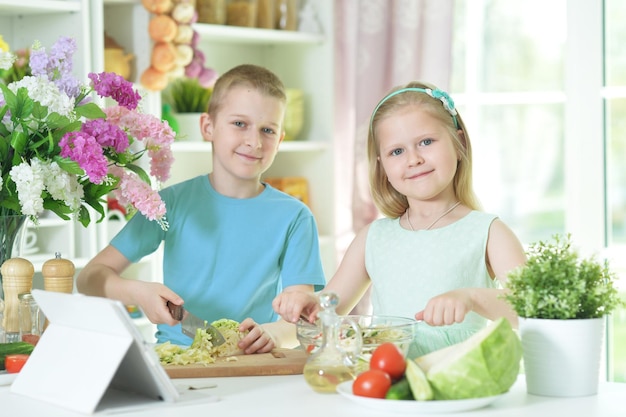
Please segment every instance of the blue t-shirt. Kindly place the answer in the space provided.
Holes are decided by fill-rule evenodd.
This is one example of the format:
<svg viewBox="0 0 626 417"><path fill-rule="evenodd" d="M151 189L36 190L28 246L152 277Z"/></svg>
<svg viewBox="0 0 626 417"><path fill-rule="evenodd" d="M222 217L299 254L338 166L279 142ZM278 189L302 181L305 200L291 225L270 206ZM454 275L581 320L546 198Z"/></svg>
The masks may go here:
<svg viewBox="0 0 626 417"><path fill-rule="evenodd" d="M160 193L166 205L169 229L164 232L156 222L147 220L142 214L135 215L110 243L133 263L155 251L164 242L163 276L164 284L185 299L184 308L209 322L223 318L241 321L249 316L261 324L279 319L271 306L272 299L286 287L301 284L313 285L318 292L325 284L320 254L316 222L309 208L298 200L265 184L265 189L256 197L245 199L230 198L217 193L211 185L207 175L202 175L164 189ZM169 340L176 344L186 345L191 343L191 339L182 334L180 327L160 324L156 336L159 343Z"/></svg>

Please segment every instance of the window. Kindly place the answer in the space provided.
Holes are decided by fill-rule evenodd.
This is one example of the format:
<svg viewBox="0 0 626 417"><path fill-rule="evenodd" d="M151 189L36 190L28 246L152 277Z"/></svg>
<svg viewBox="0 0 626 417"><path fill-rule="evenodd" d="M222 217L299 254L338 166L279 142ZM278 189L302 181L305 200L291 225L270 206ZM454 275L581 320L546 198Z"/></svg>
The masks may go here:
<svg viewBox="0 0 626 417"><path fill-rule="evenodd" d="M626 252L626 144L626 27L622 23L626 17L626 2L619 0L590 1L584 0L530 0L522 2L514 0L455 0L455 25L451 91L467 125L474 151L474 179L476 191L486 211L497 213L517 234L524 244L549 237L555 233L571 233L575 242L589 253L607 254L626 289L626 261L619 262ZM626 382L626 310L613 315L609 324L607 344L608 378Z"/></svg>

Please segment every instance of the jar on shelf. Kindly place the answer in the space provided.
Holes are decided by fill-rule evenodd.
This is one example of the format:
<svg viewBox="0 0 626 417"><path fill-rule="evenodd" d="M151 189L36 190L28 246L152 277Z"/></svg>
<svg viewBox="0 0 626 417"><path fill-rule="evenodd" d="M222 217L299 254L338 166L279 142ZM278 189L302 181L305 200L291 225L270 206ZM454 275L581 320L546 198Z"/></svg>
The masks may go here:
<svg viewBox="0 0 626 417"><path fill-rule="evenodd" d="M257 20L258 0L228 0L227 5L227 24L229 25L245 27L256 27Z"/></svg>
<svg viewBox="0 0 626 417"><path fill-rule="evenodd" d="M196 8L198 15L197 23L217 24L221 25L226 24L227 18L227 9L226 4L227 0L196 0Z"/></svg>
<svg viewBox="0 0 626 417"><path fill-rule="evenodd" d="M257 27L265 29L274 29L276 20L276 11L275 0L258 0L257 10L258 8L257 17Z"/></svg>
<svg viewBox="0 0 626 417"><path fill-rule="evenodd" d="M300 0L276 0L275 4L276 16L276 29L296 31L298 28L298 17L300 4Z"/></svg>

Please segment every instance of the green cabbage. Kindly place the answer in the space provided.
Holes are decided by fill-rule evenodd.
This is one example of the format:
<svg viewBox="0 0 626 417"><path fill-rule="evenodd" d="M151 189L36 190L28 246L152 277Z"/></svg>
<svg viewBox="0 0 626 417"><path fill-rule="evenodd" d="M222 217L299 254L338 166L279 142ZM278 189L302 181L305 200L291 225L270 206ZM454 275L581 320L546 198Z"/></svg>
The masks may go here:
<svg viewBox="0 0 626 417"><path fill-rule="evenodd" d="M239 327L240 323L234 320L223 318L212 322L211 325L220 330L227 329L233 330L238 332Z"/></svg>
<svg viewBox="0 0 626 417"><path fill-rule="evenodd" d="M434 399L439 400L465 399L492 396L507 392L516 380L519 372L522 350L521 343L518 336L512 328L508 320L502 318L493 322L464 342L439 350L415 359L416 363L423 369L434 393Z"/></svg>

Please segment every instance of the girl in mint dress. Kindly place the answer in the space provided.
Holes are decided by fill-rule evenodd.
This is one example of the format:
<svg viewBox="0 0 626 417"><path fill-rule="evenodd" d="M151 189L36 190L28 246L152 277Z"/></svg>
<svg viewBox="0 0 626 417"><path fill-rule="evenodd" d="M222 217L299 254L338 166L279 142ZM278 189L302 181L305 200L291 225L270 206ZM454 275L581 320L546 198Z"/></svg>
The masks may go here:
<svg viewBox="0 0 626 417"><path fill-rule="evenodd" d="M360 230L348 249L336 273L327 285L326 290L336 292L340 300L338 314L348 314L370 286L373 314L412 317L419 321L413 345L408 357L416 357L465 340L486 325L487 321L506 316L516 328L517 317L509 305L501 296L505 288L507 272L525 263L524 249L515 234L495 215L482 212L472 186L472 155L470 138L462 119L447 93L425 83L413 82L394 89L378 103L372 114L368 139L368 151L371 192L376 206L384 216ZM274 309L286 319L295 322L301 313L313 320L320 308L315 294L300 292L280 295L273 301Z"/></svg>

